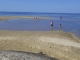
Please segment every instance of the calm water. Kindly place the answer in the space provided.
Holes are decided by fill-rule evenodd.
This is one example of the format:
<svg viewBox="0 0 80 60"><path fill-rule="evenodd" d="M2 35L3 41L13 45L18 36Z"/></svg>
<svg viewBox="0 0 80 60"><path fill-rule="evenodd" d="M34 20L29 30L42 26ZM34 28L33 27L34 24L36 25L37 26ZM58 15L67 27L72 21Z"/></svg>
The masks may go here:
<svg viewBox="0 0 80 60"><path fill-rule="evenodd" d="M37 31L47 31L51 30L50 23L52 20L54 22L54 26L53 30L60 30L59 25L59 24L63 24L62 25L63 28L61 30L68 32L72 32L79 37L80 37L80 14L76 14L64 13L29 13L25 12L27 13L23 12L25 13L21 12L22 13L18 12L20 13L12 12L13 13L7 12L0 12L0 16L42 16L51 17L54 19L50 20L41 20L37 21L33 19L34 20L20 19L13 19L5 21L0 21L0 30L22 30ZM60 16L62 16L62 20L60 20ZM74 21L76 18L76 24Z"/></svg>

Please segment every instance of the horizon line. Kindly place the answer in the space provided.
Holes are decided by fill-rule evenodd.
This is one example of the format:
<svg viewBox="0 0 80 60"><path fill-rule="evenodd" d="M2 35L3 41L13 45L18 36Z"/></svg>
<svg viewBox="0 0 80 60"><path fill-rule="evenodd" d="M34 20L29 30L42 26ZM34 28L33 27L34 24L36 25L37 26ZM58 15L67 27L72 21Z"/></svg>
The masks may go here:
<svg viewBox="0 0 80 60"><path fill-rule="evenodd" d="M15 11L0 11L0 13L42 13L46 14L46 13L50 14L57 13L62 13L63 15L64 12L26 12L20 11L22 12L18 11L19 12ZM67 15L68 13L71 14L80 14L80 13L73 13L65 12Z"/></svg>

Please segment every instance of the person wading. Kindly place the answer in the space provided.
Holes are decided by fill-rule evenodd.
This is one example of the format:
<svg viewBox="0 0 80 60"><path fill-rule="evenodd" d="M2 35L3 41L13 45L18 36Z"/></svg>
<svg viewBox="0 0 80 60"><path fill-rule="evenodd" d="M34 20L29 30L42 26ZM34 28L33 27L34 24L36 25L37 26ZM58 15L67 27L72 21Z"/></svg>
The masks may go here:
<svg viewBox="0 0 80 60"><path fill-rule="evenodd" d="M50 24L51 26L51 30L53 30L53 23L54 25L53 20Z"/></svg>

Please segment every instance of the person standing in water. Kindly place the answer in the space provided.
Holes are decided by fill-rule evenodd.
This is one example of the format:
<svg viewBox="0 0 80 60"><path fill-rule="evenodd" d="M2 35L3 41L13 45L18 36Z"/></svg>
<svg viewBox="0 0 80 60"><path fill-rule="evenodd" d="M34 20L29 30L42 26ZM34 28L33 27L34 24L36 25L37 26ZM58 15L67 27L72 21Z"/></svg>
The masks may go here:
<svg viewBox="0 0 80 60"><path fill-rule="evenodd" d="M74 21L76 24L76 19Z"/></svg>
<svg viewBox="0 0 80 60"><path fill-rule="evenodd" d="M54 25L53 20L50 24L51 26L51 30L53 30L53 23Z"/></svg>
<svg viewBox="0 0 80 60"><path fill-rule="evenodd" d="M60 16L60 20L62 20L62 16Z"/></svg>
<svg viewBox="0 0 80 60"><path fill-rule="evenodd" d="M62 28L62 24L61 23L59 27Z"/></svg>
<svg viewBox="0 0 80 60"><path fill-rule="evenodd" d="M60 30L62 30L62 24L60 24L59 27Z"/></svg>

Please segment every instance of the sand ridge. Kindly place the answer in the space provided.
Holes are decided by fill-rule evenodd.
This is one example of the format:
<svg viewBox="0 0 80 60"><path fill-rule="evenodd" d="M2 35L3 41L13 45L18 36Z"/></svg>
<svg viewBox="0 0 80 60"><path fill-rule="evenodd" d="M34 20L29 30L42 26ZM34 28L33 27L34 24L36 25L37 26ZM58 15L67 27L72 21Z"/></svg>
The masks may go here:
<svg viewBox="0 0 80 60"><path fill-rule="evenodd" d="M39 40L41 41L48 42L56 44L58 44L66 46L70 46L80 48L80 43L75 42L65 39L54 38L48 37L40 37Z"/></svg>

